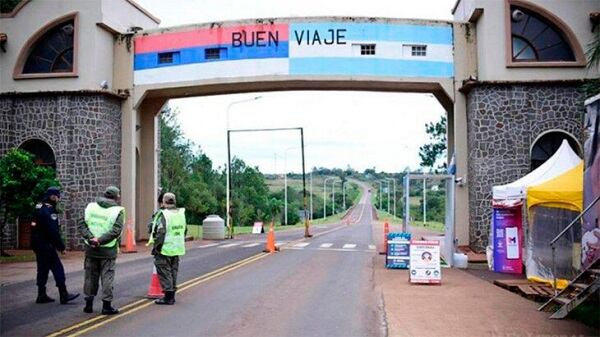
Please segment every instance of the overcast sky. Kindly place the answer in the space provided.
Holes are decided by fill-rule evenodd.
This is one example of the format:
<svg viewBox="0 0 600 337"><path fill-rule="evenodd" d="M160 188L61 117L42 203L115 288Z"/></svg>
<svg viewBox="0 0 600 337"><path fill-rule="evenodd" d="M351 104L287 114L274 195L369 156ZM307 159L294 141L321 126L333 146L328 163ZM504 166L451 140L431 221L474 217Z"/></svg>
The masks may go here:
<svg viewBox="0 0 600 337"><path fill-rule="evenodd" d="M171 100L168 105L180 111L179 118L185 135L195 143L212 159L215 167L226 163L226 110L230 103L247 99L251 101L232 105L230 112L230 129L251 128L304 127L307 169L316 166L345 168L348 164L359 171L373 167L379 170L391 172L402 171L405 167L418 168L418 147L427 141L424 124L438 119L446 112L431 94L318 91L289 91L212 96ZM455 0L350 1L314 0L292 1L270 0L136 0L142 6L161 19L161 27L217 21L267 17L328 16L362 16L451 20L451 10ZM301 172L300 142L298 132L236 134L232 136L232 155L237 156L266 173L283 173L285 166L288 171ZM250 100L259 95L258 100Z"/></svg>

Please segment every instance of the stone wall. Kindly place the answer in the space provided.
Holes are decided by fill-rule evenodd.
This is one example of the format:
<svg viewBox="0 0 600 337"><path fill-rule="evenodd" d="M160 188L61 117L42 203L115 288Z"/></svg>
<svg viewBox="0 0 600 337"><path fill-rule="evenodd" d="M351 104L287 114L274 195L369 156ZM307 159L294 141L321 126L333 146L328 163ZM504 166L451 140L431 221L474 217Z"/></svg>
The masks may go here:
<svg viewBox="0 0 600 337"><path fill-rule="evenodd" d="M121 100L109 94L74 94L0 95L0 156L7 152L10 148L17 147L28 139L41 139L52 147L56 159L57 175L63 189L62 201L64 212L59 218L69 248L81 247L77 232L77 223L82 220L85 205L99 195L107 185L120 185L121 125ZM17 243L16 226L12 225L4 242L13 248Z"/></svg>
<svg viewBox="0 0 600 337"><path fill-rule="evenodd" d="M474 249L484 249L487 244L491 217L492 187L514 181L530 172L530 148L539 135L549 130L563 130L574 136L581 145L583 136L582 121L584 111L583 96L578 84L535 84L489 85L483 84L474 88L468 93L467 106L469 160L468 169L469 180L470 244Z"/></svg>

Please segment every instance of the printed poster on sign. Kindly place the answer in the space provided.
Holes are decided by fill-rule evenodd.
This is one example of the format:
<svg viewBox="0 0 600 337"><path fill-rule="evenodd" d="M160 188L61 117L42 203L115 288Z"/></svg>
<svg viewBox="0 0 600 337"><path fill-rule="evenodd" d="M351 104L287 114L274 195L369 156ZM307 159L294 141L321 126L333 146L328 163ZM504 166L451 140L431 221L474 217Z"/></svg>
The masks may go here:
<svg viewBox="0 0 600 337"><path fill-rule="evenodd" d="M411 240L410 247L410 269L409 278L411 283L426 284L441 284L440 248L440 243L436 240L427 241L415 240Z"/></svg>

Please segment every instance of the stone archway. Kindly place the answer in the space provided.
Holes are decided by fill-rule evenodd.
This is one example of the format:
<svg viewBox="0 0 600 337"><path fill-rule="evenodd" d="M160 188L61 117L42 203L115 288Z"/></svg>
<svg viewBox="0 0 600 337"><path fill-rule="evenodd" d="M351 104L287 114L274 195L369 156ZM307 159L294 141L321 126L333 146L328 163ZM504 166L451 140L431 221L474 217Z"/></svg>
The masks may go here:
<svg viewBox="0 0 600 337"><path fill-rule="evenodd" d="M28 139L19 145L18 148L27 152L33 155L33 160L37 165L49 167L56 169L56 162L55 153L51 146L46 142L40 139L32 138L33 139ZM17 248L23 249L27 249L31 247L30 239L31 231L31 224L32 222L31 217L19 217L17 223Z"/></svg>
<svg viewBox="0 0 600 337"><path fill-rule="evenodd" d="M553 155L558 149L565 138L573 150L582 158L582 152L581 145L573 135L563 130L556 129L554 130L549 130L538 136L531 146L530 153L530 164L531 170L533 170L541 165Z"/></svg>

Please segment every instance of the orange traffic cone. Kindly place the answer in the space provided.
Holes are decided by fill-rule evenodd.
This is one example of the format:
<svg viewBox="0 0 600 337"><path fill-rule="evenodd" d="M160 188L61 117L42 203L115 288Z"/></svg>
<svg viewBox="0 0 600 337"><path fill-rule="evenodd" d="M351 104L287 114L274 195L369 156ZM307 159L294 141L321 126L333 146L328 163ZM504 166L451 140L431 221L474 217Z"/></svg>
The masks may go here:
<svg viewBox="0 0 600 337"><path fill-rule="evenodd" d="M153 267L153 272L151 277L151 281L148 290L147 297L152 298L160 298L164 296L164 293L159 281L156 269L156 267Z"/></svg>
<svg viewBox="0 0 600 337"><path fill-rule="evenodd" d="M134 240L133 226L131 221L130 219L127 223L125 233L125 248L121 251L124 253L133 253L137 252L136 247L135 238Z"/></svg>
<svg viewBox="0 0 600 337"><path fill-rule="evenodd" d="M389 231L389 225L387 221L385 221L384 226L384 233L383 246L381 252L380 250L380 254L385 255L387 255L387 253L388 239L387 239Z"/></svg>
<svg viewBox="0 0 600 337"><path fill-rule="evenodd" d="M271 223L269 229L267 236L266 246L264 250L264 252L273 253L278 250L278 249L275 244L275 236L273 227L273 223Z"/></svg>

